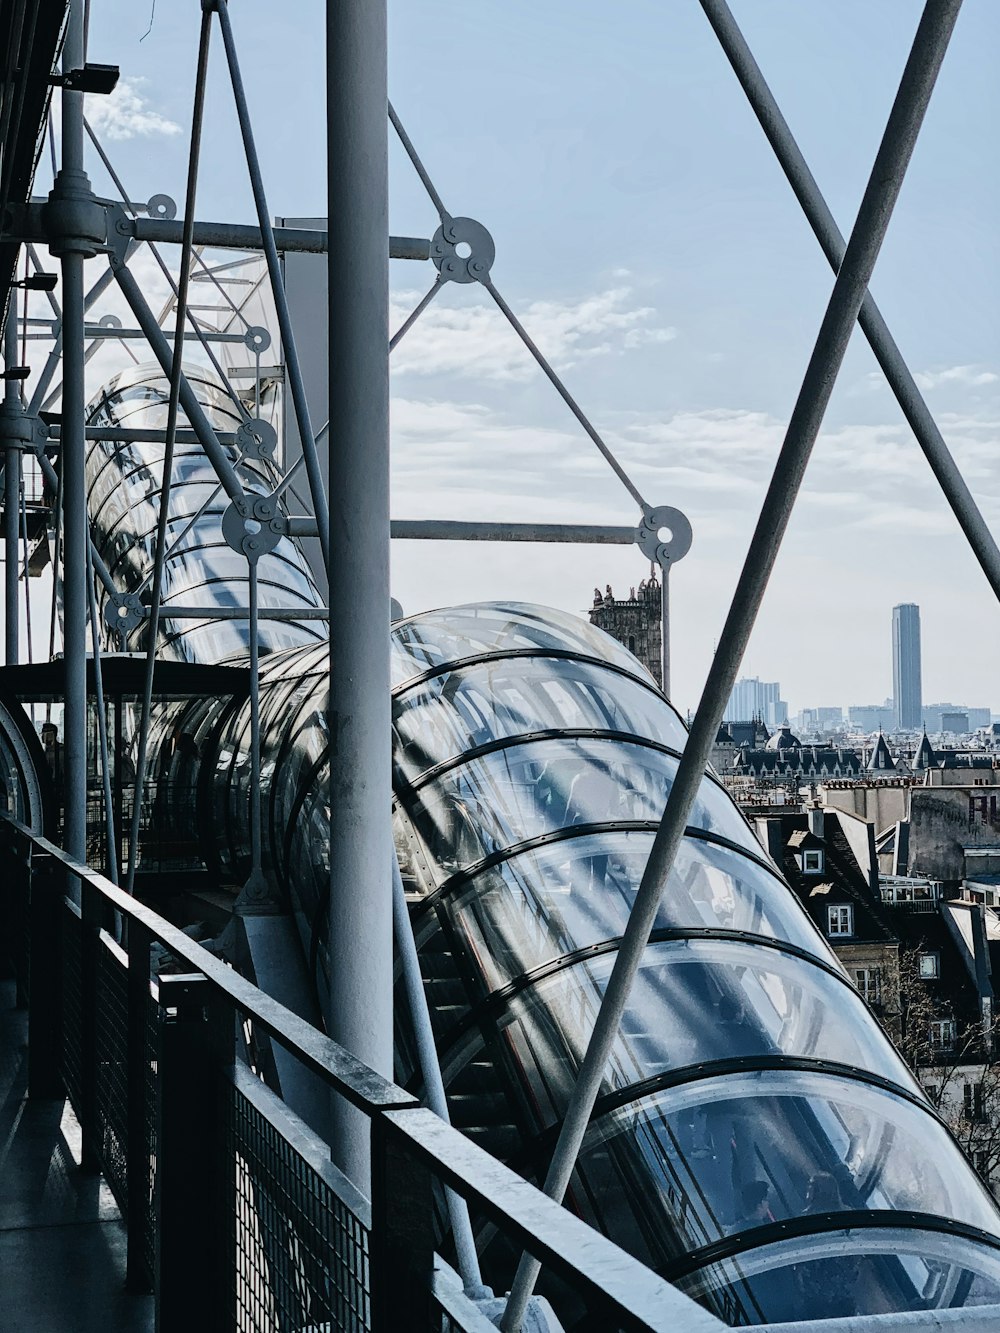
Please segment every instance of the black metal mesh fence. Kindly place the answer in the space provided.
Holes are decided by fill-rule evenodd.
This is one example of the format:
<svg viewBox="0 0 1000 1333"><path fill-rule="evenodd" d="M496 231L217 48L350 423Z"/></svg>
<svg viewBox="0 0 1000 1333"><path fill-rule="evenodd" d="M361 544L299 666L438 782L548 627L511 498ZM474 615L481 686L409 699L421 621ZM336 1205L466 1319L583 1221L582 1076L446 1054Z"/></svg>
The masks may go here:
<svg viewBox="0 0 1000 1333"><path fill-rule="evenodd" d="M62 1035L62 1072L69 1100L78 1118L82 1117L82 1050L83 1028L82 989L82 923L78 912L68 906L63 914L62 925L63 970L62 991L63 1028Z"/></svg>
<svg viewBox="0 0 1000 1333"><path fill-rule="evenodd" d="M127 1213L128 1107L127 1058L128 1007L127 986L127 962L120 949L103 937L98 944L96 974L96 1100L98 1120L97 1142L102 1169L122 1213Z"/></svg>
<svg viewBox="0 0 1000 1333"><path fill-rule="evenodd" d="M235 1328L242 1333L280 1333L292 1329L318 1328L335 1333L369 1333L368 1227L334 1190L330 1165L312 1161L295 1147L266 1113L260 1096L249 1096L235 1084L229 1097L226 1153L229 1199L234 1212L234 1226L227 1228Z"/></svg>

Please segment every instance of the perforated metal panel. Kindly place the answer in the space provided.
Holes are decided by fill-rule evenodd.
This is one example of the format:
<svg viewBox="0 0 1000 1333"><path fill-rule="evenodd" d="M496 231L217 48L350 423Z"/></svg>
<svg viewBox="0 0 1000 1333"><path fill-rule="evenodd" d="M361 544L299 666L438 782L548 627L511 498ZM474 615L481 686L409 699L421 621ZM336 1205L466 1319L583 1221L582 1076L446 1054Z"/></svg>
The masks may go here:
<svg viewBox="0 0 1000 1333"><path fill-rule="evenodd" d="M123 1214L127 1212L128 1107L127 1052L127 963L121 950L106 938L101 938L98 949L96 976L96 1087L98 1122L98 1148L103 1172Z"/></svg>
<svg viewBox="0 0 1000 1333"><path fill-rule="evenodd" d="M62 1073L70 1102L78 1118L82 1116L82 971L82 925L78 912L67 906L62 921L64 967L62 981L63 1032L62 1037Z"/></svg>
<svg viewBox="0 0 1000 1333"><path fill-rule="evenodd" d="M303 1144L309 1133L282 1108L251 1075L243 1075L232 1089L227 1116L227 1185L235 1222L228 1235L235 1327L243 1333L268 1333L315 1327L337 1333L367 1333L370 1328L368 1226L337 1189L334 1168Z"/></svg>

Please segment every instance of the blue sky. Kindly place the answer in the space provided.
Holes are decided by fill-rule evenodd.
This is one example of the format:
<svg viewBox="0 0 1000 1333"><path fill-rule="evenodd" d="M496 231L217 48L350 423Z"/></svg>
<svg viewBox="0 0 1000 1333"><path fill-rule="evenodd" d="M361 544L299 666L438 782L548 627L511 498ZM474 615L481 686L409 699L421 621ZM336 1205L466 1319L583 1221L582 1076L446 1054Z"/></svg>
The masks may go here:
<svg viewBox="0 0 1000 1333"><path fill-rule="evenodd" d="M673 575L675 700L693 707L833 280L696 0L404 2L390 3L390 94L450 210L483 221L498 244L493 278L652 501L683 507L694 524L695 546ZM1000 647L997 607L860 335L853 342L745 664L748 672L781 681L792 707L880 700L890 691L890 610L896 601L917 601L923 610L925 699L1000 705L994 666ZM1000 11L994 0L966 0L872 288L991 524L1000 524L1000 263L995 238ZM635 507L477 289L450 287L400 346L393 372L394 512L399 516L633 522ZM743 0L732 7L843 229L849 231L921 9L911 0ZM90 58L122 66L123 91L93 110L106 144L136 200L162 190L182 198L199 5L158 3L150 36L148 3L93 0ZM323 7L314 0L283 6L243 0L231 7L273 213L293 216L324 213ZM394 554L394 592L406 609L505 595L584 610L596 583L625 591L646 572L638 553L594 548L399 547ZM215 44L199 211L201 216L250 221L253 212L219 42ZM429 236L437 219L397 145L392 145L391 229ZM394 306L400 318L431 282L426 265L393 264Z"/></svg>

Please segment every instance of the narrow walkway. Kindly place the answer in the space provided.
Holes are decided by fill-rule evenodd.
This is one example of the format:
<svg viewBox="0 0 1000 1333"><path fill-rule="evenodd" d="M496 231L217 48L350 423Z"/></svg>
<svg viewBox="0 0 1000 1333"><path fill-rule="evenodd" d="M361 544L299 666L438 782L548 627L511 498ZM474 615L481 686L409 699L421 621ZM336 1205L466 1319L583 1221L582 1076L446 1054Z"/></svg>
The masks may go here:
<svg viewBox="0 0 1000 1333"><path fill-rule="evenodd" d="M0 981L0 1333L151 1333L155 1324L152 1297L132 1295L125 1290L126 1239L120 1213L102 1177L80 1173L80 1128L70 1107L61 1100L27 1100L27 1013L15 1008L15 986L4 977Z"/></svg>

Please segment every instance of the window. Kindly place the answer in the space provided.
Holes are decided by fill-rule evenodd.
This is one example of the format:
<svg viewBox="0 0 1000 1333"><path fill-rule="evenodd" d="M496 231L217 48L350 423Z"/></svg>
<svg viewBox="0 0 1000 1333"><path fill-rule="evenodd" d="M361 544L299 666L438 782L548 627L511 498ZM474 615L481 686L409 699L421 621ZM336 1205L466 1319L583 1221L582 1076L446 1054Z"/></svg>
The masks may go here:
<svg viewBox="0 0 1000 1333"><path fill-rule="evenodd" d="M939 1084L934 1083L925 1083L924 1089L928 1099L935 1105L938 1105Z"/></svg>
<svg viewBox="0 0 1000 1333"><path fill-rule="evenodd" d="M803 859L802 866L804 873L822 873L824 865L824 855L822 850L808 850L803 853Z"/></svg>
<svg viewBox="0 0 1000 1333"><path fill-rule="evenodd" d="M989 1184L991 1175L990 1166L990 1153L985 1150L976 1150L974 1153L974 1163L976 1171L985 1183Z"/></svg>
<svg viewBox="0 0 1000 1333"><path fill-rule="evenodd" d="M849 905L828 906L828 935L833 936L853 936L853 907Z"/></svg>
<svg viewBox="0 0 1000 1333"><path fill-rule="evenodd" d="M933 1021L929 1027L929 1038L931 1046L935 1049L945 1050L953 1046L955 1038L955 1021L951 1019Z"/></svg>
<svg viewBox="0 0 1000 1333"><path fill-rule="evenodd" d="M876 1005L881 1002L880 986L881 980L879 968L863 968L854 970L854 978L856 987L864 998L869 1004Z"/></svg>
<svg viewBox="0 0 1000 1333"><path fill-rule="evenodd" d="M966 1119L979 1122L984 1121L984 1105L983 1084L981 1080L974 1082L965 1082L963 1088L963 1110Z"/></svg>
<svg viewBox="0 0 1000 1333"><path fill-rule="evenodd" d="M918 959L919 977L924 980L940 978L940 958L937 952L932 953L920 953Z"/></svg>

